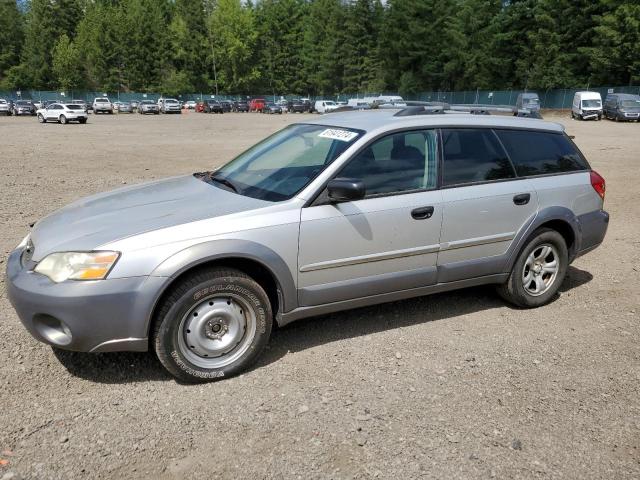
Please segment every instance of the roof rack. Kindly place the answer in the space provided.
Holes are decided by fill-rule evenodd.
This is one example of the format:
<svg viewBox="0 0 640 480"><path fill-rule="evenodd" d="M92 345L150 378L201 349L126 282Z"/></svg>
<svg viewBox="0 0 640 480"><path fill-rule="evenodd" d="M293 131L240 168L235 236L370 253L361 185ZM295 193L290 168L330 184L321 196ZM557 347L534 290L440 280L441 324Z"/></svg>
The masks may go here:
<svg viewBox="0 0 640 480"><path fill-rule="evenodd" d="M419 115L426 115L452 113L467 113L477 115L490 115L492 112L512 114L517 117L542 118L539 112L526 109L518 109L514 107L506 105L476 104L450 104L443 102L429 102L407 101L407 107L397 112L394 116L401 117Z"/></svg>

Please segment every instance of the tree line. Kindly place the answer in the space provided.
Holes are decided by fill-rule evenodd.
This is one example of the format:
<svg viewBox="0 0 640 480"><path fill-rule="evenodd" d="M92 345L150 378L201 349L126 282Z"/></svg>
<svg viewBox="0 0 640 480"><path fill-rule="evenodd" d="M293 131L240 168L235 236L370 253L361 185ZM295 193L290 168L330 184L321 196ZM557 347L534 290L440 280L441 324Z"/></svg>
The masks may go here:
<svg viewBox="0 0 640 480"><path fill-rule="evenodd" d="M0 0L0 89L151 91L169 94L204 92L243 94L255 92L281 94L330 95L342 93L397 91L405 95L431 90L584 88L588 85L630 85L640 80L640 5L637 1L603 0L319 0L205 0Z"/></svg>

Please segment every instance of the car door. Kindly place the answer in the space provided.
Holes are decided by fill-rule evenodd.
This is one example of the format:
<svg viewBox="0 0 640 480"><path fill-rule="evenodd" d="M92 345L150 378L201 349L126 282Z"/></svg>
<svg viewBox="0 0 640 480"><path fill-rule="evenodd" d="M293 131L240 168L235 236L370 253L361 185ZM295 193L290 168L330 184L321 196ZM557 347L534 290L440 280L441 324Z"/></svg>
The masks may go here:
<svg viewBox="0 0 640 480"><path fill-rule="evenodd" d="M367 192L364 199L341 203L329 203L325 192L310 206L302 209L299 240L298 283L298 301L301 306L318 305L431 285L436 282L436 269L442 214L441 192L437 188L437 136L435 130L421 130L391 134L376 140L353 157L336 177L363 180Z"/></svg>
<svg viewBox="0 0 640 480"><path fill-rule="evenodd" d="M503 258L517 234L534 219L538 208L538 199L531 180L516 177L515 170L495 133L487 128L442 129L442 190L444 209L443 216L440 253L438 259L438 282L442 283L499 273L505 264Z"/></svg>
<svg viewBox="0 0 640 480"><path fill-rule="evenodd" d="M48 120L55 119L57 119L58 108L61 107L57 104L51 104L48 108L47 106L46 115Z"/></svg>

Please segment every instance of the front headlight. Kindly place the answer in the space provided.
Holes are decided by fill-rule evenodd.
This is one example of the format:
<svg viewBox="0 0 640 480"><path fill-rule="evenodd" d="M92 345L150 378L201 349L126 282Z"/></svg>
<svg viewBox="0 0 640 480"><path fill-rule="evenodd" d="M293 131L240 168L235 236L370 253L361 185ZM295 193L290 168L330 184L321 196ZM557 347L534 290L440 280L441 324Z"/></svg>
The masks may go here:
<svg viewBox="0 0 640 480"><path fill-rule="evenodd" d="M64 281L68 279L75 280L97 280L106 278L107 275L120 256L119 252L107 251L98 251L94 252L64 252L52 253L39 262L34 271L48 277L56 283Z"/></svg>

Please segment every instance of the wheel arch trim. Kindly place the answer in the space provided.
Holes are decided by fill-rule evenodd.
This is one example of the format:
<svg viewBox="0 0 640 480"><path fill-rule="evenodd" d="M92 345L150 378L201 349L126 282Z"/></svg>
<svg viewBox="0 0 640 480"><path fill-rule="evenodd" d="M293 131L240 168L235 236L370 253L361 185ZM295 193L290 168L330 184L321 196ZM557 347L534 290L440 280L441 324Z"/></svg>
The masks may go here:
<svg viewBox="0 0 640 480"><path fill-rule="evenodd" d="M575 257L580 248L582 234L580 223L574 212L568 208L559 206L552 206L540 210L531 222L517 234L507 254L507 261L505 264L504 272L509 272L513 267L524 245L533 232L545 224L556 221L561 222L570 227L573 233L574 242L569 251L569 261L571 262Z"/></svg>
<svg viewBox="0 0 640 480"><path fill-rule="evenodd" d="M166 279L157 293L147 319L146 330L148 332L159 301L179 276L195 268L217 260L238 259L248 260L259 264L269 272L276 283L278 291L279 312L289 312L297 307L297 293L295 283L291 272L286 263L276 252L265 246L251 241L223 239L197 244L180 251L163 261L149 276L162 277Z"/></svg>

